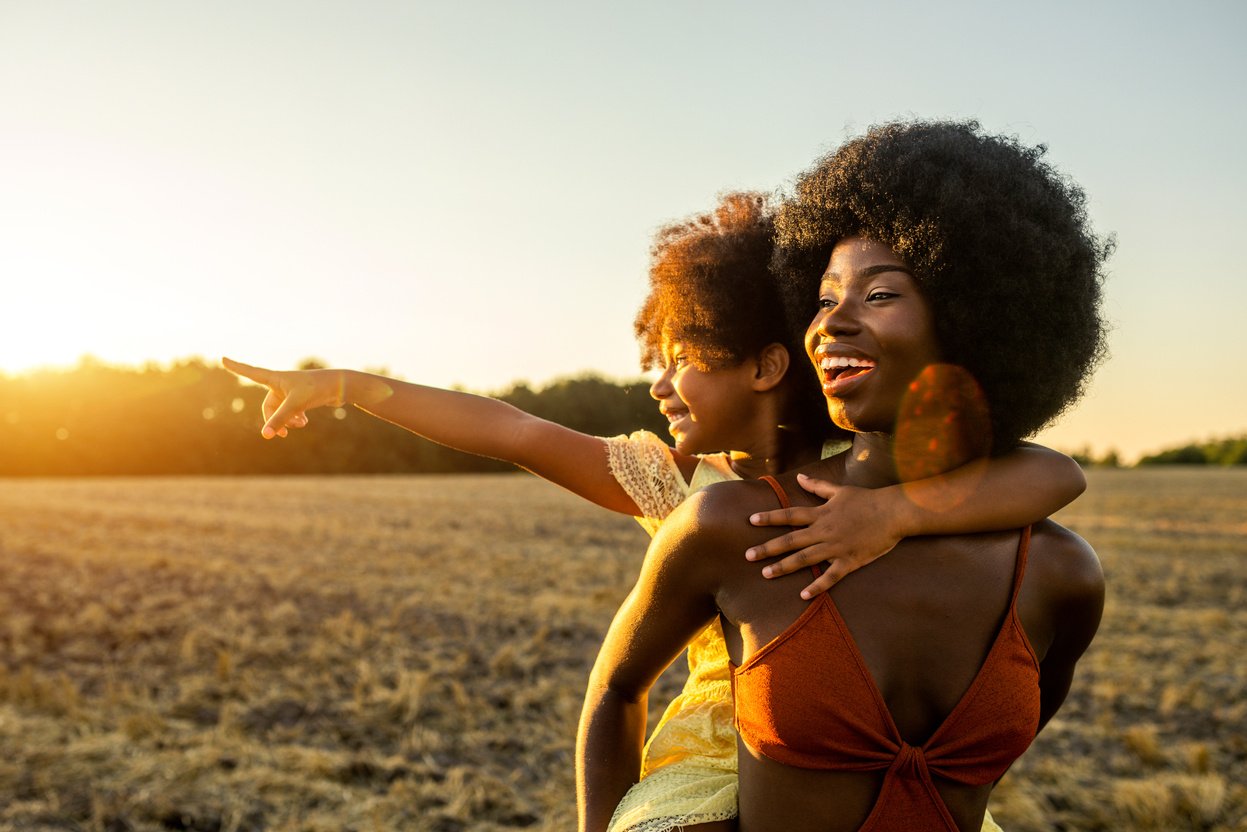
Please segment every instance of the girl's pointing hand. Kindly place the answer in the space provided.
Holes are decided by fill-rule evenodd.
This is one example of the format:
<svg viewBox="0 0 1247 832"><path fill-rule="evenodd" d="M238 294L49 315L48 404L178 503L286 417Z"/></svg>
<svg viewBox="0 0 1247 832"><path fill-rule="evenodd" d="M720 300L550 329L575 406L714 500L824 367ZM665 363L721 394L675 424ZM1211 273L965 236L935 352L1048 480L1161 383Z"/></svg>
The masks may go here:
<svg viewBox="0 0 1247 832"><path fill-rule="evenodd" d="M265 422L260 432L265 439L288 436L288 429L305 427L308 422L306 411L326 405L341 405L344 401L344 372L339 370L310 370L278 371L262 368L223 358L223 366L232 373L268 388L268 392L263 402L262 411Z"/></svg>

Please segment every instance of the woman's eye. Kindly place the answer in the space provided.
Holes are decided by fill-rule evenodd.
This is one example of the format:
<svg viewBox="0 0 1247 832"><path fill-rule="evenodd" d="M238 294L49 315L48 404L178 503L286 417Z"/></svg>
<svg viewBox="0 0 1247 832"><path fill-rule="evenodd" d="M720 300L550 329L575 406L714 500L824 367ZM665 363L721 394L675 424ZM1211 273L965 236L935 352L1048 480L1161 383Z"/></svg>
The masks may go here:
<svg viewBox="0 0 1247 832"><path fill-rule="evenodd" d="M818 303L818 309L830 309L836 307L836 301L829 298L819 298Z"/></svg>
<svg viewBox="0 0 1247 832"><path fill-rule="evenodd" d="M875 291L870 293L867 299L868 301L877 300L884 300L897 297L897 293L886 291Z"/></svg>

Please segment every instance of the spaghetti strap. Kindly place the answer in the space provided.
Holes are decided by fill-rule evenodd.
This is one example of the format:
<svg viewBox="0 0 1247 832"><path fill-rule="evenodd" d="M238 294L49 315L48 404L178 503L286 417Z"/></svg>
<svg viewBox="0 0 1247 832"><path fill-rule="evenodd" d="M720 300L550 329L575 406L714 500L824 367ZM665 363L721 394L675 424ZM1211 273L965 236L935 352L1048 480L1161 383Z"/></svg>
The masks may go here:
<svg viewBox="0 0 1247 832"><path fill-rule="evenodd" d="M791 504L786 492L774 477L769 475L765 475L759 478L767 483L775 493L780 503L783 508L790 508ZM810 568L815 578L820 577L822 573L818 565L811 565Z"/></svg>
<svg viewBox="0 0 1247 832"><path fill-rule="evenodd" d="M775 478L769 475L765 475L759 478L769 485L775 493L780 503L783 508L789 508L791 504L785 491Z"/></svg>
<svg viewBox="0 0 1247 832"><path fill-rule="evenodd" d="M1021 531L1016 560L1014 581L1011 599L1011 606L1015 606L1025 572L1032 526L1026 526Z"/></svg>

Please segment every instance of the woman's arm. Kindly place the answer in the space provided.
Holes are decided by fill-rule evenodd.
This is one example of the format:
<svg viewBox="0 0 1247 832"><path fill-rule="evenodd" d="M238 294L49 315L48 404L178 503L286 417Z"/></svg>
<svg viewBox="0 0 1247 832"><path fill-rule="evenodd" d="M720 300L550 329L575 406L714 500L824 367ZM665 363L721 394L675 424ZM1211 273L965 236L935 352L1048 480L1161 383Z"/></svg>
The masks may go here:
<svg viewBox="0 0 1247 832"><path fill-rule="evenodd" d="M356 371L331 369L292 371L275 371L248 365L225 358L223 364L229 371L269 388L263 404L263 437L286 436L289 429L303 427L307 422L306 411L319 407L351 405L438 443L464 452L514 463L607 509L635 516L643 513L609 470L606 441L528 414L506 403L487 397L414 384Z"/></svg>
<svg viewBox="0 0 1247 832"><path fill-rule="evenodd" d="M762 570L765 577L777 577L825 560L830 563L821 576L801 591L807 599L831 587L834 583L891 550L902 539L909 536L959 534L1015 528L1039 521L1076 499L1087 487L1081 467L1066 455L1038 445L1025 443L1003 457L978 460L939 476L876 489L839 485L799 475L799 480L804 489L826 500L823 505L768 511L750 517L754 525L803 527L747 550L746 559L759 560L797 551Z"/></svg>
<svg viewBox="0 0 1247 832"><path fill-rule="evenodd" d="M1037 525L1032 534L1026 580L1037 584L1036 596L1042 599L1042 618L1049 624L1043 633L1031 643L1040 654L1040 730L1045 726L1064 702L1072 683L1076 664L1091 643L1101 622L1105 598L1105 580L1098 556L1087 542L1069 530L1050 522Z"/></svg>
<svg viewBox="0 0 1247 832"><path fill-rule="evenodd" d="M717 571L712 568L716 544L714 532L702 528L704 492L692 496L670 516L650 545L638 582L614 618L590 676L577 737L577 789L580 832L598 832L605 830L618 803L639 777L647 714L647 693L656 679L686 645L717 613L714 597Z"/></svg>

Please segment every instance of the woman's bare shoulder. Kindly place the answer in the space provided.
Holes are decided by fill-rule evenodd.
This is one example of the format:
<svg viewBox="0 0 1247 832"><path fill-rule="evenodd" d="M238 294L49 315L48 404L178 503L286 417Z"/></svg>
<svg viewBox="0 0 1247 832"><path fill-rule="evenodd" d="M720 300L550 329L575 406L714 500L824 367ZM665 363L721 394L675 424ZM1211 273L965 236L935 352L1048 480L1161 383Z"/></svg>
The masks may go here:
<svg viewBox="0 0 1247 832"><path fill-rule="evenodd" d="M720 528L734 529L751 528L748 519L752 513L779 508L781 504L772 486L761 480L736 480L716 483L703 489L693 496L698 497L695 506L700 522Z"/></svg>
<svg viewBox="0 0 1247 832"><path fill-rule="evenodd" d="M1033 525L1028 558L1028 570L1055 600L1066 602L1102 603L1105 584L1102 566L1098 556L1089 543L1076 533L1050 520Z"/></svg>
<svg viewBox="0 0 1247 832"><path fill-rule="evenodd" d="M750 514L779 507L779 502L770 486L762 481L746 480L715 483L690 495L665 521L659 534L665 547L677 547L691 553L718 549L727 544L733 544L743 537L756 536L758 530L749 523Z"/></svg>

